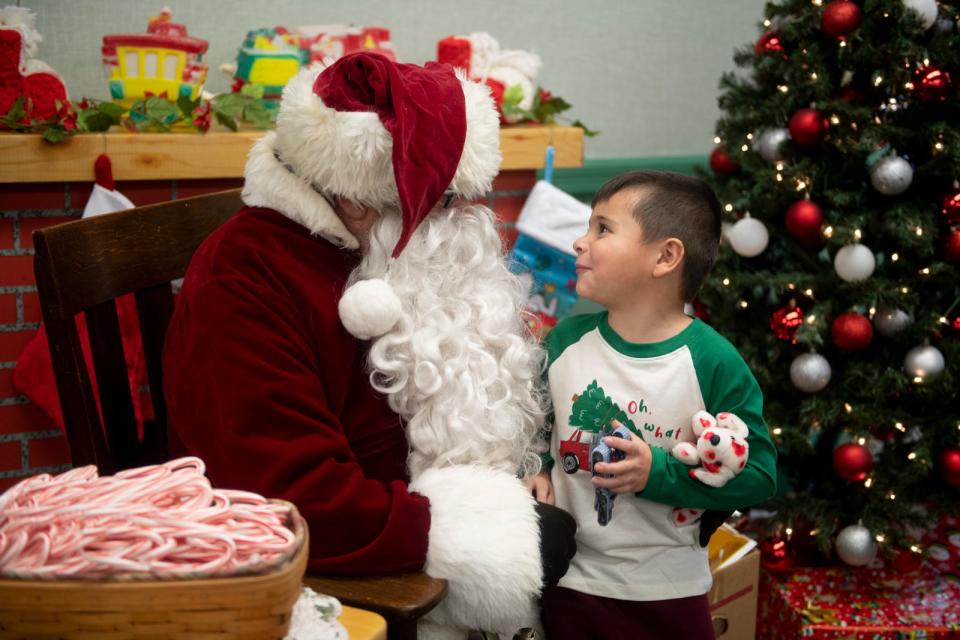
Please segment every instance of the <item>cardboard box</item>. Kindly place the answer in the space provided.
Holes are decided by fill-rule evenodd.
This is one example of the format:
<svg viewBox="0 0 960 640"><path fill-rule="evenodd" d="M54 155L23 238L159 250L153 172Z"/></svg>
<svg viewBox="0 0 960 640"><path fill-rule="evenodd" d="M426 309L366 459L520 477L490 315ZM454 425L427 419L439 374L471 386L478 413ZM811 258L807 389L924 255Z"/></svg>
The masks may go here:
<svg viewBox="0 0 960 640"><path fill-rule="evenodd" d="M756 631L760 554L758 549L753 548L747 554L731 563L711 562L711 566L718 566L713 571L713 585L708 595L717 640L754 640ZM713 551L721 537L715 534L710 543L712 556L716 555ZM752 547L754 543L741 534L735 534L743 537Z"/></svg>

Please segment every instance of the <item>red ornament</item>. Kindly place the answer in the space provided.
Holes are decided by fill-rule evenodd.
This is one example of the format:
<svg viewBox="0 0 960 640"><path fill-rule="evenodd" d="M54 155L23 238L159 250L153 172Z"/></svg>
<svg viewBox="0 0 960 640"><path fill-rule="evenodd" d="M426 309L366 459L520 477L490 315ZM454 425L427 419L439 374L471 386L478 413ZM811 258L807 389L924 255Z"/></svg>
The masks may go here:
<svg viewBox="0 0 960 640"><path fill-rule="evenodd" d="M773 571L788 571L794 567L796 555L796 551L791 540L781 536L774 536L763 539L759 544L761 559L761 563L766 570Z"/></svg>
<svg viewBox="0 0 960 640"><path fill-rule="evenodd" d="M698 298L694 298L691 304L692 304L695 316L705 322L709 323L710 317L709 311L706 305Z"/></svg>
<svg viewBox="0 0 960 640"><path fill-rule="evenodd" d="M928 65L917 69L914 73L913 83L914 87L913 91L920 100L927 102L941 102L947 99L952 89L952 81L948 72L932 65Z"/></svg>
<svg viewBox="0 0 960 640"><path fill-rule="evenodd" d="M864 96L862 92L856 88L848 85L848 86L841 88L837 95L838 98L846 102L853 104L861 104L864 100Z"/></svg>
<svg viewBox="0 0 960 640"><path fill-rule="evenodd" d="M712 150L709 159L709 163L711 168L715 175L720 176L728 176L734 174L739 171L740 166L727 152L725 148L718 146Z"/></svg>
<svg viewBox="0 0 960 640"><path fill-rule="evenodd" d="M922 554L903 548L897 548L890 562L891 567L898 573L907 574L912 573L921 567L923 558Z"/></svg>
<svg viewBox="0 0 960 640"><path fill-rule="evenodd" d="M848 0L836 0L825 6L821 21L823 32L832 37L844 37L858 28L861 21L861 10L855 3Z"/></svg>
<svg viewBox="0 0 960 640"><path fill-rule="evenodd" d="M788 232L804 247L808 249L821 247L825 241L822 230L824 219L822 209L814 202L808 199L802 199L790 206L786 213L785 222Z"/></svg>
<svg viewBox="0 0 960 640"><path fill-rule="evenodd" d="M795 338L797 331L804 321L804 313L802 309L791 303L777 310L772 314L770 324L771 329L775 337L780 340L796 343Z"/></svg>
<svg viewBox="0 0 960 640"><path fill-rule="evenodd" d="M765 32L758 40L755 45L755 54L759 56L766 54L770 54L781 55L785 53L779 34L775 32Z"/></svg>
<svg viewBox="0 0 960 640"><path fill-rule="evenodd" d="M953 193L945 195L943 199L943 204L941 210L945 223L949 225L960 223L960 192L955 185Z"/></svg>
<svg viewBox="0 0 960 640"><path fill-rule="evenodd" d="M941 452L937 457L939 471L942 479L948 484L955 487L960 486L960 449L956 448L948 448Z"/></svg>
<svg viewBox="0 0 960 640"><path fill-rule="evenodd" d="M873 328L869 319L859 313L843 313L834 320L831 329L831 334L834 342L838 348L844 351L859 351L869 347L873 337Z"/></svg>
<svg viewBox="0 0 960 640"><path fill-rule="evenodd" d="M820 112L814 109L807 108L798 110L791 118L788 125L792 140L800 146L807 147L815 146L821 143L827 131L827 120Z"/></svg>
<svg viewBox="0 0 960 640"><path fill-rule="evenodd" d="M956 263L960 263L960 229L951 229L946 235L943 246L944 259L948 262L956 264Z"/></svg>
<svg viewBox="0 0 960 640"><path fill-rule="evenodd" d="M865 447L856 443L848 442L834 449L832 461L834 470L842 479L853 482L863 481L872 469L874 464L873 457L869 450Z"/></svg>

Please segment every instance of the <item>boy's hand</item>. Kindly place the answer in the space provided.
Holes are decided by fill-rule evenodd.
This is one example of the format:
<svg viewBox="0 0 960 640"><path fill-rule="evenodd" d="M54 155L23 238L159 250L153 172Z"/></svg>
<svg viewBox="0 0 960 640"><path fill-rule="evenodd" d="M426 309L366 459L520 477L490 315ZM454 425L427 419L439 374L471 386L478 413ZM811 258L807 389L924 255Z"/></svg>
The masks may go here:
<svg viewBox="0 0 960 640"><path fill-rule="evenodd" d="M523 481L527 489L531 491L537 501L552 505L556 503L549 471L542 471L536 475Z"/></svg>
<svg viewBox="0 0 960 640"><path fill-rule="evenodd" d="M616 494L633 493L643 490L648 482L652 459L652 455L649 445L631 431L629 440L617 437L608 436L604 438L604 443L611 448L622 451L626 456L624 460L612 463L597 463L594 468L598 474L613 475L609 478L594 476L592 480L594 486L606 488ZM619 422L613 421L614 427L621 426Z"/></svg>

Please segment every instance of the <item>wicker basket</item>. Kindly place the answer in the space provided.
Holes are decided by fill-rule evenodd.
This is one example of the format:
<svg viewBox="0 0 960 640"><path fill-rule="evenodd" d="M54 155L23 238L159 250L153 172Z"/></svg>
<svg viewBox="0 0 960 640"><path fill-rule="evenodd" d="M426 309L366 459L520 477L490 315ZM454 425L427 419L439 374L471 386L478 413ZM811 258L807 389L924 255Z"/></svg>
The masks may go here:
<svg viewBox="0 0 960 640"><path fill-rule="evenodd" d="M299 596L309 550L307 526L293 505L289 526L296 535L298 547L292 558L268 574L215 579L128 581L48 581L0 580L0 639L33 638L100 640L181 638L195 640L235 638L263 639L284 637L288 630L292 608Z"/></svg>

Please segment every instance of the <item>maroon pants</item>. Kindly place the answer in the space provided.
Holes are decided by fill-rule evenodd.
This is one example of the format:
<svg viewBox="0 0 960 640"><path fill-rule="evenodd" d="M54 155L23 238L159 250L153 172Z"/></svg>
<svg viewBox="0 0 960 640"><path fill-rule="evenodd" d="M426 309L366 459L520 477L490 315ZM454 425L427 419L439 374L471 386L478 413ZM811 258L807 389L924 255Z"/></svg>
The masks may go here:
<svg viewBox="0 0 960 640"><path fill-rule="evenodd" d="M545 590L542 599L542 620L548 640L670 640L674 639L693 640L715 640L707 595L659 601L629 601L584 594L567 588L555 587Z"/></svg>

